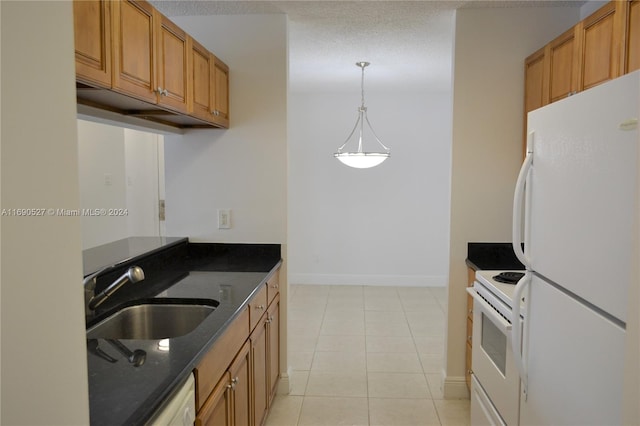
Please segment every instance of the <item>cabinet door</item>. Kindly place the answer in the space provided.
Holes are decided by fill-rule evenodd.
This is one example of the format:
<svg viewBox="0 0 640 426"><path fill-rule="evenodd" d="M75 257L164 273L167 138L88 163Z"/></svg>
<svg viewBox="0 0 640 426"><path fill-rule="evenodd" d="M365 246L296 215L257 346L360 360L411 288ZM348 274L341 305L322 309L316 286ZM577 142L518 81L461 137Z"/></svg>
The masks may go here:
<svg viewBox="0 0 640 426"><path fill-rule="evenodd" d="M581 91L615 78L620 75L620 65L622 57L623 16L625 12L625 2L614 1L606 4L577 25L580 48L578 68L579 72L579 82L577 90Z"/></svg>
<svg viewBox="0 0 640 426"><path fill-rule="evenodd" d="M233 393L233 413L234 425L239 426L250 426L251 400L250 348L251 344L247 341L229 368L231 378Z"/></svg>
<svg viewBox="0 0 640 426"><path fill-rule="evenodd" d="M548 98L550 103L566 97L574 93L577 89L577 80L578 74L576 65L577 59L577 50L575 33L575 29L572 28L561 35L548 44L546 54L549 59L548 66L549 75Z"/></svg>
<svg viewBox="0 0 640 426"><path fill-rule="evenodd" d="M267 348L268 344L267 337L267 323L265 314L260 321L251 336L251 356L253 392L253 425L258 426L262 425L268 406L268 392L267 373L268 369L267 362Z"/></svg>
<svg viewBox="0 0 640 426"><path fill-rule="evenodd" d="M473 297L467 293L467 342L466 346L465 375L467 386L471 390L472 355L472 341L473 319ZM468 267L467 270L468 274L467 286L471 288L474 284L475 278L475 272L473 269Z"/></svg>
<svg viewBox="0 0 640 426"><path fill-rule="evenodd" d="M214 109L213 100L215 83L214 80L214 63L213 55L205 48L195 40L192 40L191 52L192 74L191 114L199 118L211 122L214 120Z"/></svg>
<svg viewBox="0 0 640 426"><path fill-rule="evenodd" d="M628 3L627 20L626 43L626 72L631 72L640 69L640 0L633 0Z"/></svg>
<svg viewBox="0 0 640 426"><path fill-rule="evenodd" d="M548 104L548 77L545 72L546 66L546 61L545 48L542 48L525 59L525 87L524 110L525 114L523 122L523 158L526 152L527 113Z"/></svg>
<svg viewBox="0 0 640 426"><path fill-rule="evenodd" d="M268 334L268 375L269 397L269 406L275 395L279 377L280 349L280 314L279 295L276 295L267 312Z"/></svg>
<svg viewBox="0 0 640 426"><path fill-rule="evenodd" d="M214 95L213 99L214 107L214 119L216 123L225 128L229 126L229 68L225 63L214 57Z"/></svg>
<svg viewBox="0 0 640 426"><path fill-rule="evenodd" d="M525 59L525 114L531 111L548 104L548 93L545 93L545 49L542 48Z"/></svg>
<svg viewBox="0 0 640 426"><path fill-rule="evenodd" d="M231 383L228 371L222 377L205 403L196 416L195 426L232 426L232 418L231 409L232 405L231 396Z"/></svg>
<svg viewBox="0 0 640 426"><path fill-rule="evenodd" d="M187 34L176 25L164 16L156 12L157 28L156 34L157 40L157 54L156 58L158 82L157 93L158 103L176 111L186 113L188 109L189 79L188 59L190 51Z"/></svg>
<svg viewBox="0 0 640 426"><path fill-rule="evenodd" d="M122 93L128 94L155 104L157 100L156 94L155 55L154 20L154 8L145 1L122 0L111 2L113 15L112 24L113 62L113 89Z"/></svg>
<svg viewBox="0 0 640 426"><path fill-rule="evenodd" d="M107 88L111 88L111 23L110 2L105 0L73 0L75 51L76 79L89 84Z"/></svg>

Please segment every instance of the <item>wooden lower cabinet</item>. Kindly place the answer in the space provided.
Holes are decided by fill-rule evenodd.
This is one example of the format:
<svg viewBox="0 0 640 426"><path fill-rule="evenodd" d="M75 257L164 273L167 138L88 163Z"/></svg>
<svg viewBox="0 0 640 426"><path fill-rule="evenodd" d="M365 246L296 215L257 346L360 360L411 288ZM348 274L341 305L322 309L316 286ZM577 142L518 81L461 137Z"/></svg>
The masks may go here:
<svg viewBox="0 0 640 426"><path fill-rule="evenodd" d="M232 404L231 412L233 416L233 424L239 426L250 426L251 400L251 380L250 357L250 343L246 342L229 369L231 380Z"/></svg>
<svg viewBox="0 0 640 426"><path fill-rule="evenodd" d="M276 393L279 374L280 353L279 349L280 345L280 310L279 295L276 295L267 312L268 338L269 347L268 354L268 380L269 392L268 396L270 405Z"/></svg>
<svg viewBox="0 0 640 426"><path fill-rule="evenodd" d="M277 286L272 285L279 280L272 278L262 287L205 356L194 371L196 379L196 401L197 411L196 426L259 426L264 424L270 406L275 394L279 377L280 311L280 299ZM267 288L273 289L267 300Z"/></svg>
<svg viewBox="0 0 640 426"><path fill-rule="evenodd" d="M268 346L267 317L265 314L259 322L252 334L250 339L251 343L251 358L253 385L253 426L260 426L263 422L266 416L268 405L268 379L267 350Z"/></svg>
<svg viewBox="0 0 640 426"><path fill-rule="evenodd" d="M194 426L229 426L233 424L233 417L231 413L232 405L231 400L232 396L230 388L231 379L229 372L226 372L219 381L211 394L202 407L198 412Z"/></svg>
<svg viewBox="0 0 640 426"><path fill-rule="evenodd" d="M467 293L467 330L466 353L466 357L465 374L467 387L470 389L471 384L472 362L472 347L473 343L472 341L473 319L473 297ZM475 271L474 269L467 267L468 277L467 286L472 287L475 280Z"/></svg>

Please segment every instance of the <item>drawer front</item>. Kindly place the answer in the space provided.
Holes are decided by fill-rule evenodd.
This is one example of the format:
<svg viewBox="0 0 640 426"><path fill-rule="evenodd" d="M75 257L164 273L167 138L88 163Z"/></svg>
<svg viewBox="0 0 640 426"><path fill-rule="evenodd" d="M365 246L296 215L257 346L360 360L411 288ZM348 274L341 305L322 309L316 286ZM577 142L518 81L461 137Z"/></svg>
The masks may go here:
<svg viewBox="0 0 640 426"><path fill-rule="evenodd" d="M279 268L267 282L267 289L268 303L271 304L275 297L279 292Z"/></svg>
<svg viewBox="0 0 640 426"><path fill-rule="evenodd" d="M259 291L252 299L249 303L250 330L253 330L258 323L260 319L265 313L268 305L267 300L267 285L264 285Z"/></svg>
<svg viewBox="0 0 640 426"><path fill-rule="evenodd" d="M198 410L200 409L218 381L225 372L246 340L249 336L249 309L244 309L243 311L216 342L205 356L198 366L194 370L196 381L196 405Z"/></svg>

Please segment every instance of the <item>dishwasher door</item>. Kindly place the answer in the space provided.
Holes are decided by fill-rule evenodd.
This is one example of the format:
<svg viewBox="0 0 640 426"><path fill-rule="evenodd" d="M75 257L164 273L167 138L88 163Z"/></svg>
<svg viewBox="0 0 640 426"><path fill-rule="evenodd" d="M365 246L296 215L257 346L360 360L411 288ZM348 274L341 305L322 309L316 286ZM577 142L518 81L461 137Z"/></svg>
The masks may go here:
<svg viewBox="0 0 640 426"><path fill-rule="evenodd" d="M187 380L173 396L163 406L153 417L147 424L153 426L192 426L195 421L195 382L193 374L190 374Z"/></svg>

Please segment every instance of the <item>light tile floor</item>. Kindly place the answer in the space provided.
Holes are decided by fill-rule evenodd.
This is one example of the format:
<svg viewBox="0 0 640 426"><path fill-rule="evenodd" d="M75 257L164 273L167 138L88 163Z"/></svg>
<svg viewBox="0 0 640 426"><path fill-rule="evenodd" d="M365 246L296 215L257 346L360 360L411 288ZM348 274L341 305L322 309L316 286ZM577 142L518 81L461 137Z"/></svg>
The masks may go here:
<svg viewBox="0 0 640 426"><path fill-rule="evenodd" d="M440 388L445 334L446 288L292 285L290 289L289 322L289 361L293 369L291 380L292 388L290 395L276 395L266 426L349 425L405 425L409 426L430 425L469 425L469 400L444 400Z"/></svg>

